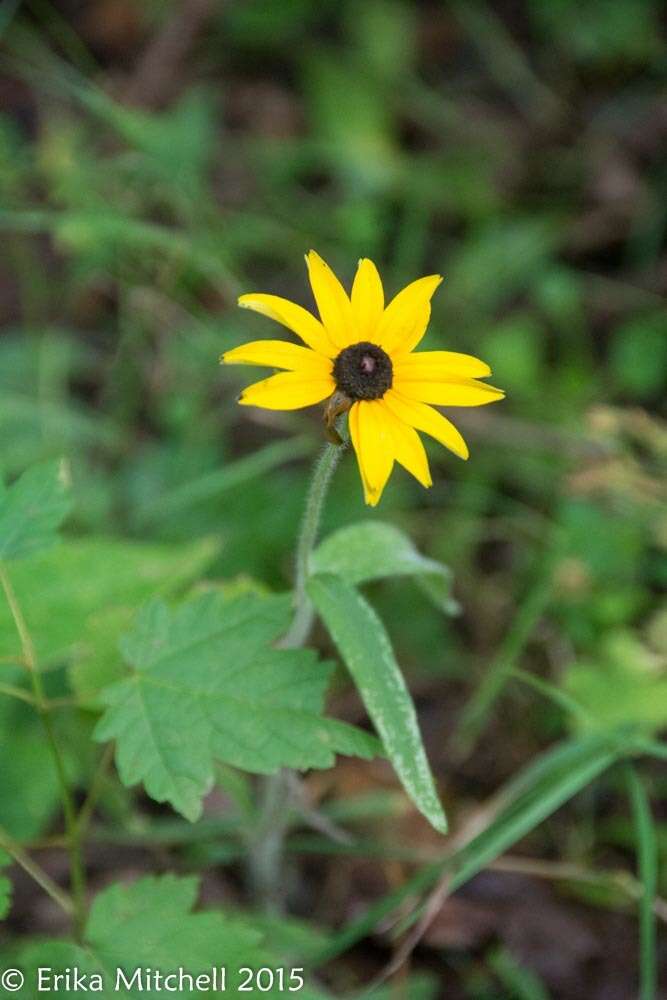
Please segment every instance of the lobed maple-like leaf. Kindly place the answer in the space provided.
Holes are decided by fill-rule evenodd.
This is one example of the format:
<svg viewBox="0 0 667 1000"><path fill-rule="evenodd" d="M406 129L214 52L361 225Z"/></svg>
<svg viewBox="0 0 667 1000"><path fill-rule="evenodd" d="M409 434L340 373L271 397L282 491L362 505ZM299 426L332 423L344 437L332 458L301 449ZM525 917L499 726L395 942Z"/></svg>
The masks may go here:
<svg viewBox="0 0 667 1000"><path fill-rule="evenodd" d="M105 689L102 696L107 708L95 731L97 740L116 740L116 762L124 785L143 783L148 794L160 803L166 801L192 821L200 816L202 799L212 785L216 759L254 773L272 773L283 767L320 768L332 766L336 752L369 758L378 752L379 742L372 736L345 723L321 715L333 666L319 661L311 650L277 650L270 644L286 630L290 615L289 596L261 596L250 592L231 599L211 591L186 602L173 611L161 600L152 601L139 613L134 630L121 641L121 650L132 671L126 679Z"/></svg>
<svg viewBox="0 0 667 1000"><path fill-rule="evenodd" d="M217 911L193 912L199 889L197 877L180 877L169 874L158 877L145 877L130 885L117 884L100 892L93 904L82 944L57 939L32 941L10 958L24 972L27 986L34 988L38 980L38 969L46 970L47 977L77 969L85 985L97 996L130 998L153 997L174 991L174 986L151 988L150 973L157 971L164 977L175 973L181 968L194 977L210 974L213 969L226 968L225 994L234 995L245 977L238 972L244 967L256 970L263 967L274 969L284 966L283 956L266 947L263 928L254 926L252 918ZM322 994L305 984L297 994L305 1000L322 1000ZM262 993L266 996L285 995L276 981L275 987ZM141 982L137 979L129 989L126 985L138 969L141 974Z"/></svg>

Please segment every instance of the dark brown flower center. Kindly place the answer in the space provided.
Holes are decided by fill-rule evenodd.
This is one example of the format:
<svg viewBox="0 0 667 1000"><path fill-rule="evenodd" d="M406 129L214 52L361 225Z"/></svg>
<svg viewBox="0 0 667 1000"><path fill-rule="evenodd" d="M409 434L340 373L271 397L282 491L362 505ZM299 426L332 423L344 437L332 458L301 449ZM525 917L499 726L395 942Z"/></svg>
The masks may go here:
<svg viewBox="0 0 667 1000"><path fill-rule="evenodd" d="M344 349L337 357L334 363L333 374L338 390L352 400L369 400L381 398L392 385L393 371L391 359L381 348L368 342L361 342Z"/></svg>

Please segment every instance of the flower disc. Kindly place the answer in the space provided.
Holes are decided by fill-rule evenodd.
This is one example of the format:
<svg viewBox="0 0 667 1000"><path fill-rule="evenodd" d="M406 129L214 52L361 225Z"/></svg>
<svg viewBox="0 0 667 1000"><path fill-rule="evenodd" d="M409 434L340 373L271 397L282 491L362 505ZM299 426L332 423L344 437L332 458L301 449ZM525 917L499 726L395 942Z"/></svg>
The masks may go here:
<svg viewBox="0 0 667 1000"><path fill-rule="evenodd" d="M335 360L333 368L333 375L338 390L353 401L362 400L375 400L383 397L387 390L391 388L393 380L393 368L391 360L387 353L379 347L369 342L360 342L344 349Z"/></svg>

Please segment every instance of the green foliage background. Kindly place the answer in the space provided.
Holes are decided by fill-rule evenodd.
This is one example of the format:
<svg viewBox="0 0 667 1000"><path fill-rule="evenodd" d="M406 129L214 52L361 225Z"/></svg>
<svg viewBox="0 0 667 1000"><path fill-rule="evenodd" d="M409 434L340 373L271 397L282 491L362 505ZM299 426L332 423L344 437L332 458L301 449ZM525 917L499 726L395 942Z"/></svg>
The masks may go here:
<svg viewBox="0 0 667 1000"><path fill-rule="evenodd" d="M318 570L361 583L386 624L419 714L432 769L453 823L559 739L580 738L596 748L566 796L587 790L553 820L526 807L535 822L493 842L505 851L531 830L526 853L592 870L650 866L652 835L665 859L665 774L651 757L628 773L617 767L591 783L610 761L595 741L612 732L651 749L667 723L667 610L659 597L667 579L664 470L667 436L659 411L667 367L664 120L665 44L654 0L408 3L403 0L266 0L210 5L95 0L85 7L30 0L0 7L2 101L0 120L0 462L7 484L38 463L65 461L71 499L29 497L54 518L27 526L16 492L0 496L0 548L30 627L50 698L62 701L57 727L80 800L100 766L94 731L103 705L127 696L119 640L152 614L167 633L161 602L186 597L202 606L249 596L265 609L291 584L293 546L311 461L323 440L319 413L241 411L234 402L248 372L218 368L221 351L273 332L268 321L234 309L238 293L268 290L311 306L302 253L316 247L348 285L360 255L377 261L390 294L421 273L443 273L426 347L468 351L488 361L508 399L492 408L452 414L472 446L469 463L429 447L435 483L428 493L398 470L376 513L367 513L351 455L342 461L325 514L324 534L365 519L388 521L415 541L395 538L393 565L373 571L392 536L364 539L368 565L344 557L355 535L326 542L316 557ZM224 752L225 766L196 775L197 795L153 775L153 798L179 802L193 819L202 789L223 788L236 820L210 807L215 834L195 845L173 833L174 814L106 774L96 804L97 826L148 845L145 874L170 850L168 870L239 864L253 809L247 757ZM59 830L58 793L48 753L31 706L0 691L0 826L29 849ZM567 996L500 945L500 952L435 949L425 981L418 975L408 996L435 996L445 968L458 998ZM332 809L362 817L358 834L368 842L387 823L385 851L400 858L409 810L394 777L356 762L364 779ZM269 941L267 954L325 954L315 928L249 930L230 915L188 920L228 920L244 954ZM321 754L277 762L324 766L337 748L372 754L372 738L333 720ZM0 678L7 689L22 685L14 626L4 602L0 607ZM147 881L128 891L148 907L162 890L182 917L195 905L192 884ZM573 880L569 895L609 915L629 906L613 887ZM334 995L360 987L383 963L376 955L361 969L342 960L330 975ZM161 74L145 55L179 18L200 23L187 44L162 51ZM366 719L341 670L333 678L335 714L364 727ZM290 710L321 719L323 688L295 693ZM98 901L91 933L106 947L112 897ZM639 964L647 1000L656 971L648 930ZM40 544L72 502L63 542L45 550ZM173 668L207 682L213 666L204 656ZM307 918L316 889L303 869L299 914ZM133 722L107 717L99 736L110 738ZM601 971L586 984L590 998L603 994ZM641 823L644 790L649 791L654 819ZM9 886L2 868L0 914L9 906ZM334 651L322 628L315 643L329 659ZM350 914L345 905L330 918L343 926ZM123 777L137 781L136 756ZM323 685L334 667L319 663Z"/></svg>

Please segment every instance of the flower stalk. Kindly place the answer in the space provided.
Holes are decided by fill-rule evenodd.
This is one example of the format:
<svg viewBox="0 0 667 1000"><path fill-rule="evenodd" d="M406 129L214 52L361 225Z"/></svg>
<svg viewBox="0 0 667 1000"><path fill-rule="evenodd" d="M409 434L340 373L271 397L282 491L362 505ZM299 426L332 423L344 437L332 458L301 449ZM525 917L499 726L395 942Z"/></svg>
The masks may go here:
<svg viewBox="0 0 667 1000"><path fill-rule="evenodd" d="M290 804L291 800L289 774L284 770L260 779L258 819L249 849L248 862L248 876L253 894L266 909L276 911L281 909L281 875L283 870L284 844L290 821ZM303 646L309 635L314 618L312 606L306 590L312 553L316 544L324 505L332 477L346 445L344 441L342 445L327 444L315 464L298 537L295 560L294 614L291 625L279 643L279 647L294 649Z"/></svg>
<svg viewBox="0 0 667 1000"><path fill-rule="evenodd" d="M295 563L295 583L294 616L290 627L280 643L281 648L298 648L304 644L312 626L313 616L312 607L306 592L311 556L316 543L325 500L333 474L346 445L327 444L315 465L300 529L297 545Z"/></svg>

